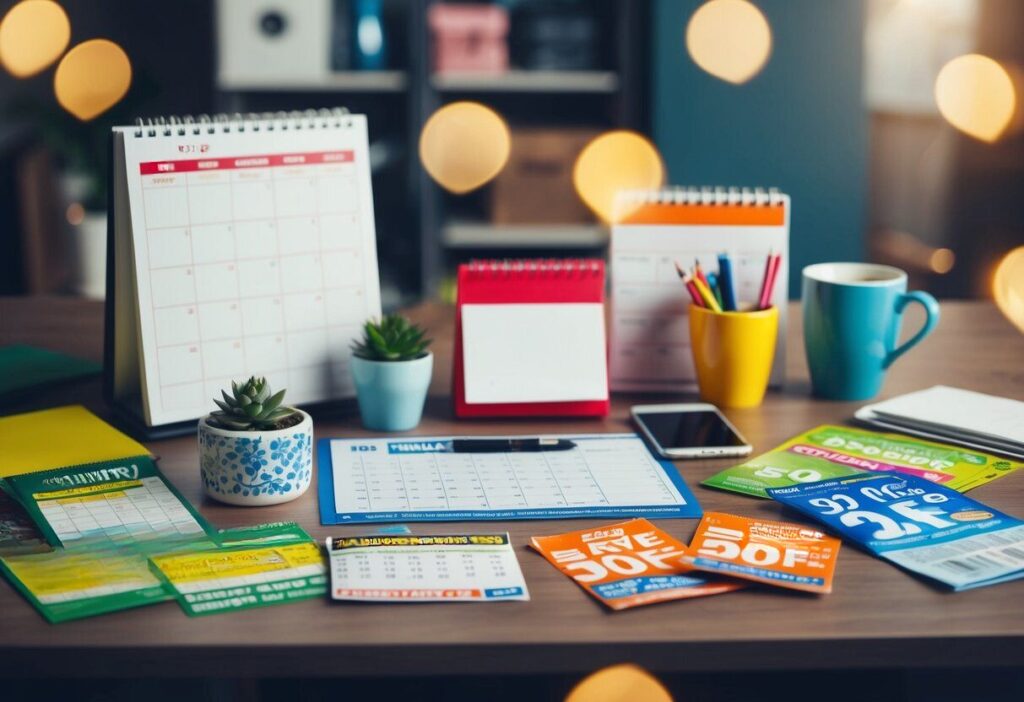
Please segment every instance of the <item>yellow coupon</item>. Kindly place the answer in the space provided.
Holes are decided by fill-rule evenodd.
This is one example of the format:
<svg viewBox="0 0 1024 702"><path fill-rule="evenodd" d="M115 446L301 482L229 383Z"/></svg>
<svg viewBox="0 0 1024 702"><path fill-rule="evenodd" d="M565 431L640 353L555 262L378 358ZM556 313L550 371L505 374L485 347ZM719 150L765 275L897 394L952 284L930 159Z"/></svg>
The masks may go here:
<svg viewBox="0 0 1024 702"><path fill-rule="evenodd" d="M223 552L194 553L190 554L156 557L151 560L173 584L260 574L311 565L319 565L324 562L318 545L314 543L300 543L282 546Z"/></svg>
<svg viewBox="0 0 1024 702"><path fill-rule="evenodd" d="M141 487L143 483L139 480L127 480L123 481L108 482L62 490L32 493L32 497L38 501L68 498L79 497L101 493L117 492L125 489Z"/></svg>

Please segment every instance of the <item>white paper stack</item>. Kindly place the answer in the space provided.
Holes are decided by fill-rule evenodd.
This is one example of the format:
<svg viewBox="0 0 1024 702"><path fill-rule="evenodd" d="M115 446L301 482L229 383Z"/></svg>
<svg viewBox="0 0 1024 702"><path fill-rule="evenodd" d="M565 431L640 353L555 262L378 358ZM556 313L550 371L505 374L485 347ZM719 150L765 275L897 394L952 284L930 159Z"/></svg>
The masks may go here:
<svg viewBox="0 0 1024 702"><path fill-rule="evenodd" d="M937 440L1024 459L1024 402L940 385L924 390L904 395L861 408L855 415L857 419L871 425Z"/></svg>

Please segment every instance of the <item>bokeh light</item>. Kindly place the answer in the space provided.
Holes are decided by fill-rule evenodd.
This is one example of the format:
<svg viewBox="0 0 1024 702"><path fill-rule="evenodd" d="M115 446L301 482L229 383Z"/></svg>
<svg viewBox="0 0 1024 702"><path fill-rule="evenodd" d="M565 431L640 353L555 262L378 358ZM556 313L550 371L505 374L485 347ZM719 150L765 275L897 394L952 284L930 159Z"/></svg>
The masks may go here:
<svg viewBox="0 0 1024 702"><path fill-rule="evenodd" d="M585 204L603 220L609 222L620 220L629 213L621 208L616 209L616 197L622 191L658 188L663 184L665 171L660 155L652 143L640 134L625 130L617 130L601 134L586 145L577 158L574 166L573 180L576 191Z"/></svg>
<svg viewBox="0 0 1024 702"><path fill-rule="evenodd" d="M956 258L954 252L948 248L936 248L931 254L929 258L929 266L934 273L941 274L945 274L950 272L954 266Z"/></svg>
<svg viewBox="0 0 1024 702"><path fill-rule="evenodd" d="M116 104L126 93L131 83L132 73L130 61L121 47L107 39L94 39L76 45L63 58L57 68L54 78L54 90L58 101L64 109L83 121L91 120Z"/></svg>
<svg viewBox="0 0 1024 702"><path fill-rule="evenodd" d="M993 280L993 295L997 306L1011 323L1024 333L1024 245L1009 252L997 266Z"/></svg>
<svg viewBox="0 0 1024 702"><path fill-rule="evenodd" d="M585 678L572 689L565 699L565 702L672 702L672 697L657 679L638 666L627 664L622 664L601 669Z"/></svg>
<svg viewBox="0 0 1024 702"><path fill-rule="evenodd" d="M419 144L420 159L428 174L440 185L449 191L458 194L466 193L483 185L495 177L505 165L510 153L511 137L506 123L495 111L479 103L462 101L449 104L436 111L425 123L421 132Z"/></svg>
<svg viewBox="0 0 1024 702"><path fill-rule="evenodd" d="M967 54L950 60L940 71L935 81L935 98L940 113L954 127L972 137L990 143L999 139L1013 118L1016 107L1017 98L1012 79L1004 67L991 58L977 54Z"/></svg>
<svg viewBox="0 0 1024 702"><path fill-rule="evenodd" d="M770 25L761 11L747 0L710 0L696 10L686 27L686 46L691 57L697 65L713 76L730 83L741 84L753 78L762 68L770 56L772 45L772 37Z"/></svg>
<svg viewBox="0 0 1024 702"><path fill-rule="evenodd" d="M73 226L77 226L83 223L85 219L85 210L82 204L77 202L72 202L66 209L65 215L67 222Z"/></svg>
<svg viewBox="0 0 1024 702"><path fill-rule="evenodd" d="M67 47L71 31L69 19L61 6L49 0L24 0L12 7L0 22L0 62L15 78L25 78L37 74L58 59Z"/></svg>

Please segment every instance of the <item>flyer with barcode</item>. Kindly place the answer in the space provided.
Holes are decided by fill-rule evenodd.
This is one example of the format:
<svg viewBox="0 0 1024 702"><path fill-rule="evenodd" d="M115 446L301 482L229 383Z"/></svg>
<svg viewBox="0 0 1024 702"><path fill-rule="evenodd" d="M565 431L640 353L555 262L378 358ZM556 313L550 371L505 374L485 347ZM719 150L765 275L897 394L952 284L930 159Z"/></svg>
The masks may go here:
<svg viewBox="0 0 1024 702"><path fill-rule="evenodd" d="M856 476L767 490L772 498L823 523L833 532L856 543L880 558L951 587L956 591L1000 583L1024 577L1024 523L950 489L915 476L877 474Z"/></svg>
<svg viewBox="0 0 1024 702"><path fill-rule="evenodd" d="M787 588L816 593L830 593L840 541L817 530L796 524L756 519L721 513L706 513L698 527L684 561L697 569Z"/></svg>
<svg viewBox="0 0 1024 702"><path fill-rule="evenodd" d="M687 553L687 546L644 519L636 519L603 527L544 537L533 537L530 544L551 563L602 603L616 611L652 603L724 593L741 588L743 584L696 571L681 560Z"/></svg>

